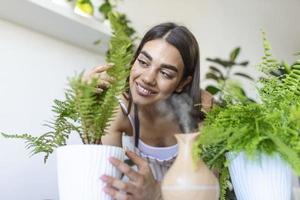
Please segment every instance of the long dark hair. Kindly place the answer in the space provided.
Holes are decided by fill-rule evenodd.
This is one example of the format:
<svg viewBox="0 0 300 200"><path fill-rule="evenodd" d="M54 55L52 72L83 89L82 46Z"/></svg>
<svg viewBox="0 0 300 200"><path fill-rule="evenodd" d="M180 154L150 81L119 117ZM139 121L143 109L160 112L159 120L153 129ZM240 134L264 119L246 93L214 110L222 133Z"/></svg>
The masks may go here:
<svg viewBox="0 0 300 200"><path fill-rule="evenodd" d="M199 48L197 40L194 36L185 26L181 26L174 23L168 23L159 24L153 27L147 32L141 41L133 57L131 64L133 64L137 58L146 42L157 39L163 39L175 47L179 51L183 61L184 67L184 71L183 75L182 80L186 79L188 76L192 76L192 82L186 85L181 93L186 93L192 100L194 107L192 115L200 121L204 120L204 115L201 111L200 82L200 69ZM138 127L139 125L137 111L135 113L135 120ZM129 111L131 106L132 102L131 98L129 98ZM138 131L139 127L134 128ZM134 106L136 110L138 106ZM129 91L129 96L131 96Z"/></svg>

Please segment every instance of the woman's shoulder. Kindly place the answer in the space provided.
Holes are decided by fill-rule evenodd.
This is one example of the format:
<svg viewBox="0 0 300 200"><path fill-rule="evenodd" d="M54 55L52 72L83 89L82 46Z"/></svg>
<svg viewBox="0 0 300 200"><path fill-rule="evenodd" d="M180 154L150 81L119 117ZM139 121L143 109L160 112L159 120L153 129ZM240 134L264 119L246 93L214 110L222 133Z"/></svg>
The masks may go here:
<svg viewBox="0 0 300 200"><path fill-rule="evenodd" d="M213 95L207 91L201 89L200 92L201 103L201 107L202 111L207 112L208 112L212 109L214 102L213 104L214 100Z"/></svg>
<svg viewBox="0 0 300 200"><path fill-rule="evenodd" d="M129 104L129 98L128 94L124 93L122 94L117 97L120 107L122 111L125 116L129 115L130 111Z"/></svg>
<svg viewBox="0 0 300 200"><path fill-rule="evenodd" d="M131 115L132 110L131 107L129 98L128 94L125 93L117 97L119 102L118 111L118 115L119 115L118 119L118 123L121 130L127 134L130 135L132 135L133 131L132 126L130 119L132 118Z"/></svg>
<svg viewBox="0 0 300 200"><path fill-rule="evenodd" d="M113 117L111 119L107 128L106 129L108 133L124 133L131 135L133 131L132 128L131 123L129 118L130 116L128 112L129 112L128 105L129 103L127 98L122 95L120 95L116 97L117 101L118 99L119 105L115 108Z"/></svg>

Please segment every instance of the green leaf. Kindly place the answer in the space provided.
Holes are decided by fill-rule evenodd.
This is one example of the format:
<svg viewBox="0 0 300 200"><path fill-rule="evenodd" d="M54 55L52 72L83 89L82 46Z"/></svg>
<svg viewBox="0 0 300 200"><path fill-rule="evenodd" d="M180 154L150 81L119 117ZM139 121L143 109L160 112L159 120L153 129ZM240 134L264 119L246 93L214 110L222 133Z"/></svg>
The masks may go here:
<svg viewBox="0 0 300 200"><path fill-rule="evenodd" d="M248 75L243 73L237 72L233 74L239 76L240 76L253 81L254 79Z"/></svg>
<svg viewBox="0 0 300 200"><path fill-rule="evenodd" d="M286 62L283 62L281 66L282 66L284 70L287 74L290 73L291 69L291 65L290 67Z"/></svg>
<svg viewBox="0 0 300 200"><path fill-rule="evenodd" d="M99 10L99 12L103 14L105 17L106 20L108 17L108 13L112 11L112 5L108 2L110 1L107 1L105 2L100 6L98 10Z"/></svg>
<svg viewBox="0 0 300 200"><path fill-rule="evenodd" d="M230 61L235 62L236 59L240 52L240 47L238 47L234 49L230 54Z"/></svg>
<svg viewBox="0 0 300 200"><path fill-rule="evenodd" d="M218 82L221 80L221 77L217 76L215 73L209 72L205 75L206 79L210 79L214 80Z"/></svg>
<svg viewBox="0 0 300 200"><path fill-rule="evenodd" d="M94 44L95 45L99 45L101 43L101 39L94 41L93 45Z"/></svg>
<svg viewBox="0 0 300 200"><path fill-rule="evenodd" d="M235 64L231 61L229 61L223 60L219 58L211 59L212 58L207 58L206 60L220 65L224 67L225 68L230 68Z"/></svg>
<svg viewBox="0 0 300 200"><path fill-rule="evenodd" d="M89 15L93 15L94 10L93 7L93 6L90 0L77 0L76 5L81 11Z"/></svg>
<svg viewBox="0 0 300 200"><path fill-rule="evenodd" d="M221 70L216 67L212 66L209 66L209 70L213 71L212 72L212 73L217 74L218 77L220 77L220 79L224 80L224 76Z"/></svg>
<svg viewBox="0 0 300 200"><path fill-rule="evenodd" d="M249 61L242 61L244 62L236 63L236 64L240 66L247 66L249 63Z"/></svg>
<svg viewBox="0 0 300 200"><path fill-rule="evenodd" d="M205 90L212 94L213 95L214 95L220 91L220 89L214 86L210 85L206 87Z"/></svg>
<svg viewBox="0 0 300 200"><path fill-rule="evenodd" d="M295 53L293 54L295 55L300 55L300 51Z"/></svg>

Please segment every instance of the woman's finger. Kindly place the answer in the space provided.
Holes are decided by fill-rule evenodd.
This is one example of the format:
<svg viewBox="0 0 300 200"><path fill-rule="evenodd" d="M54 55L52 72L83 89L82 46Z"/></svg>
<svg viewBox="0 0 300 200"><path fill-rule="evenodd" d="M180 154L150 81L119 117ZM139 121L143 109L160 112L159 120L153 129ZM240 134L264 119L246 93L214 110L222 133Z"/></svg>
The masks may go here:
<svg viewBox="0 0 300 200"><path fill-rule="evenodd" d="M110 187L116 188L116 189L124 191L128 193L134 193L136 189L135 190L135 186L132 183L128 182L126 182L126 183L121 180L117 179L114 178L109 176L103 175L102 177L101 175L101 180L106 183L107 183L107 186Z"/></svg>
<svg viewBox="0 0 300 200"><path fill-rule="evenodd" d="M108 160L116 167L130 179L134 181L138 180L140 175L135 171L128 165L123 162L122 161L112 157Z"/></svg>
<svg viewBox="0 0 300 200"><path fill-rule="evenodd" d="M132 199L130 194L125 193L121 191L119 191L111 187L106 187L102 189L104 190L103 191L109 195L114 199L119 200L128 200Z"/></svg>
<svg viewBox="0 0 300 200"><path fill-rule="evenodd" d="M101 72L103 73L98 74L99 79L102 80L106 81L110 83L112 83L115 79L115 78L110 76L105 72Z"/></svg>
<svg viewBox="0 0 300 200"><path fill-rule="evenodd" d="M104 80L100 80L100 82L97 87L103 89L105 89L109 87L110 85L110 83L109 82Z"/></svg>
<svg viewBox="0 0 300 200"><path fill-rule="evenodd" d="M113 66L113 64L108 64L104 65L98 66L94 68L93 67L92 74L94 72L95 73L99 73L103 72L107 70Z"/></svg>
<svg viewBox="0 0 300 200"><path fill-rule="evenodd" d="M114 65L112 64L106 64L108 65L103 65L95 67L83 76L83 81L87 82L88 83L94 78L98 78L101 74L105 73L107 69L111 68Z"/></svg>
<svg viewBox="0 0 300 200"><path fill-rule="evenodd" d="M95 92L99 94L103 92L103 89L99 88L97 88L96 87Z"/></svg>
<svg viewBox="0 0 300 200"><path fill-rule="evenodd" d="M139 156L134 152L127 150L125 152L128 157L129 158L137 165L139 169L147 169L149 168L148 163L147 161Z"/></svg>

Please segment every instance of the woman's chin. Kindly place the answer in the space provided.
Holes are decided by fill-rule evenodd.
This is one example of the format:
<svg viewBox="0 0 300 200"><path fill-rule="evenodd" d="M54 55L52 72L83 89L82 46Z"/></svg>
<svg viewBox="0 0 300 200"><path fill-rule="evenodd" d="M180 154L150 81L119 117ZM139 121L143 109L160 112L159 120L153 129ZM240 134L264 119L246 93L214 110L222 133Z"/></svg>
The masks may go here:
<svg viewBox="0 0 300 200"><path fill-rule="evenodd" d="M133 103L139 106L145 106L153 104L154 102L147 99L135 98L133 98Z"/></svg>

